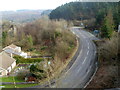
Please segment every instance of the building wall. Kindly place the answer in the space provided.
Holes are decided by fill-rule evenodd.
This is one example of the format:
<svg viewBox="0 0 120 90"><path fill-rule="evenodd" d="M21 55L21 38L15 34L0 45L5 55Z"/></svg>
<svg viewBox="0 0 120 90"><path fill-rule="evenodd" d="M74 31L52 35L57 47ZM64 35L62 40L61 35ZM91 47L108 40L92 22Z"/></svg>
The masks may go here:
<svg viewBox="0 0 120 90"><path fill-rule="evenodd" d="M8 75L6 74L8 73L7 70L2 70L1 72L0 70L1 75L0 76Z"/></svg>
<svg viewBox="0 0 120 90"><path fill-rule="evenodd" d="M8 67L7 71L9 72L7 73L10 73L12 69L16 66L16 61L15 61L10 65L12 66Z"/></svg>
<svg viewBox="0 0 120 90"><path fill-rule="evenodd" d="M21 47L16 47L15 50L17 52L21 52Z"/></svg>
<svg viewBox="0 0 120 90"><path fill-rule="evenodd" d="M27 58L27 53L22 52L20 55L21 56L25 58Z"/></svg>
<svg viewBox="0 0 120 90"><path fill-rule="evenodd" d="M4 70L0 71L1 75L0 76L2 76L6 75L11 72L11 71L16 65L16 61L14 61L10 67L9 66L7 70Z"/></svg>
<svg viewBox="0 0 120 90"><path fill-rule="evenodd" d="M11 67L12 66L8 67L7 72L10 73L12 69Z"/></svg>
<svg viewBox="0 0 120 90"><path fill-rule="evenodd" d="M14 61L11 66L12 66L12 70L16 65L16 61Z"/></svg>

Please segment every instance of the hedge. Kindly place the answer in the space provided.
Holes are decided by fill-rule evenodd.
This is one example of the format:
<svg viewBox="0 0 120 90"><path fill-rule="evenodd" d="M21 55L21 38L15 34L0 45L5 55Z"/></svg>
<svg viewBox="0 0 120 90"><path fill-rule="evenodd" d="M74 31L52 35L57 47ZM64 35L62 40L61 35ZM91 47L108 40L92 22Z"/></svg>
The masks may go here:
<svg viewBox="0 0 120 90"><path fill-rule="evenodd" d="M44 60L43 58L24 58L20 56L15 56L12 58L16 59L16 63L18 64L19 63L31 63L40 62Z"/></svg>

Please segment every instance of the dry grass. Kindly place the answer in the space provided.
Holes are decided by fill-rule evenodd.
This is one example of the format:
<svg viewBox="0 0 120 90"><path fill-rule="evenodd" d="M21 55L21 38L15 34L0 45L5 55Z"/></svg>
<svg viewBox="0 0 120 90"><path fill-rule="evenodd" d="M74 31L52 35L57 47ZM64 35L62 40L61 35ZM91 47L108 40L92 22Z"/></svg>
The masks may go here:
<svg viewBox="0 0 120 90"><path fill-rule="evenodd" d="M99 49L98 48L99 52L98 50L99 56L98 55L99 59L99 67L97 72L93 79L87 87L88 88L117 88L115 87L119 85L115 84L117 83L120 81L117 82L118 76L117 78L118 74L118 66L119 64L117 60L118 60L117 55L118 52L119 54L118 50L117 45L118 47L118 37L116 35L118 34L114 33L113 37L109 40L102 41L96 42Z"/></svg>

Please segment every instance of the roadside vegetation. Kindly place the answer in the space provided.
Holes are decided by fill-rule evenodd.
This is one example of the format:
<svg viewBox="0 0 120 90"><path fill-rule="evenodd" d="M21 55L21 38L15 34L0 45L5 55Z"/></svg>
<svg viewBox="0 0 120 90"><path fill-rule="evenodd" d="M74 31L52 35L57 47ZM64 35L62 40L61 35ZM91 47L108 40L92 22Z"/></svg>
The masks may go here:
<svg viewBox="0 0 120 90"><path fill-rule="evenodd" d="M13 84L11 85L0 85L1 86L3 86L3 88L25 88L35 86L39 84L19 84L15 85Z"/></svg>
<svg viewBox="0 0 120 90"><path fill-rule="evenodd" d="M50 75L48 76L52 76L52 72L53 73L58 70L61 66L61 64L63 65L67 62L68 58L70 58L73 53L76 46L77 40L76 42L76 37L70 30L71 25L72 27L72 23L61 19L62 20L51 20L46 16L45 16L40 19L36 20L35 21L19 25L14 25L13 23L9 22L4 22L2 26L3 26L2 38L2 42L3 46L4 47L13 43L14 44L21 47L23 51L27 52L33 58L28 58L26 59L19 56L14 56L14 57L16 60L17 64L32 64L34 65L30 65L29 69L27 73L27 74L31 74L36 77L38 81L44 78L48 77L47 75L49 71ZM50 66L45 66L50 60ZM21 76L25 77L25 75L20 74ZM26 78L22 78L23 80ZM51 67L51 71L50 69Z"/></svg>
<svg viewBox="0 0 120 90"><path fill-rule="evenodd" d="M119 82L120 84L119 77L119 69L118 69L120 65L120 60L119 56L120 52L120 47L119 49L120 45L119 43L120 41L120 34L119 34L115 32L114 32L111 38L110 39L100 40L102 41L97 41L95 42L98 47L98 59L99 63L98 66L98 70L95 76L88 86L86 87L89 88L114 88L119 87Z"/></svg>
<svg viewBox="0 0 120 90"><path fill-rule="evenodd" d="M16 61L17 64L22 63L34 63L43 61L43 58L24 58L20 56L16 56L12 57L17 60Z"/></svg>
<svg viewBox="0 0 120 90"><path fill-rule="evenodd" d="M96 44L98 49L98 62L99 62L98 66L98 70L96 75L93 79L91 83L89 84L87 88L110 88L119 87L120 85L117 83L120 83L118 79L119 79L118 74L119 71L118 70L120 58L119 59L120 53L120 48L119 50L120 45L119 43L120 35L117 31L120 20L120 14L119 16L120 10L120 2L109 2L111 3L105 2L107 3L97 2L94 3L90 2L71 2L66 4L65 4L58 7L50 13L50 17L52 20L55 19L64 19L73 21L73 24L77 26L80 26L81 23L83 23L85 28L91 32L92 32L95 30L99 30L99 38L102 40L98 41L95 41Z"/></svg>
<svg viewBox="0 0 120 90"><path fill-rule="evenodd" d="M15 76L13 77L14 76L10 76L8 77L0 77L1 81L4 82L14 82L15 79L15 82L23 82L25 81Z"/></svg>

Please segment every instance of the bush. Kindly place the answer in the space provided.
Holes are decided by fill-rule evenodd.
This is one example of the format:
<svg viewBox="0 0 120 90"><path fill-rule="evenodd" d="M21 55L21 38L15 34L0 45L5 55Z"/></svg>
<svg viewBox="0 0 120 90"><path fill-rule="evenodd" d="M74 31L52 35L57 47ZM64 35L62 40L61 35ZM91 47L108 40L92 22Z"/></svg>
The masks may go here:
<svg viewBox="0 0 120 90"><path fill-rule="evenodd" d="M35 48L31 48L27 51L31 51L35 50Z"/></svg>
<svg viewBox="0 0 120 90"><path fill-rule="evenodd" d="M47 47L48 46L45 46L41 47L41 50L45 50Z"/></svg>
<svg viewBox="0 0 120 90"><path fill-rule="evenodd" d="M28 72L26 70L22 70L20 71L19 71L16 77L16 79L23 80L24 80L25 77Z"/></svg>
<svg viewBox="0 0 120 90"><path fill-rule="evenodd" d="M31 65L30 70L31 73L37 77L37 79L42 80L40 79L46 78L46 72L42 69L40 69L42 68L37 65Z"/></svg>
<svg viewBox="0 0 120 90"><path fill-rule="evenodd" d="M60 59L61 61L70 55L74 49L74 48L76 45L76 36L70 32L70 28L69 30L70 25L67 21L63 20L58 20L60 21L54 20L50 20L47 18L42 18L40 19L35 21L27 24L19 29L18 31L22 33L17 35L21 37L19 37L21 41L25 39L27 35L31 35L31 36L33 40L33 44L34 43L33 47L38 47L40 48L36 48L35 51L42 52L40 53L43 55L52 55L54 59L56 57ZM26 41L25 41L21 42L21 43L26 50L26 48L28 49ZM32 61L32 62L36 61L40 61L39 60L35 60L35 59L33 60L28 60L27 62ZM26 63L26 58L24 61L23 60L20 62L24 62ZM35 50L33 50L29 48L31 50L29 51L33 51ZM28 40L30 39L29 37ZM32 40L30 40L31 41L32 43ZM39 52L38 54L40 54Z"/></svg>
<svg viewBox="0 0 120 90"><path fill-rule="evenodd" d="M101 58L103 58L99 60L103 60L102 59L105 61L109 61L112 62L112 60L116 60L118 56L118 46L119 48L118 43L118 39L117 34L114 34L111 38L110 40L106 40L105 42L100 45L99 46L99 52Z"/></svg>
<svg viewBox="0 0 120 90"><path fill-rule="evenodd" d="M43 61L43 58L24 58L20 56L14 56L14 60L15 58L16 60L17 65L19 63L32 63L39 62Z"/></svg>

